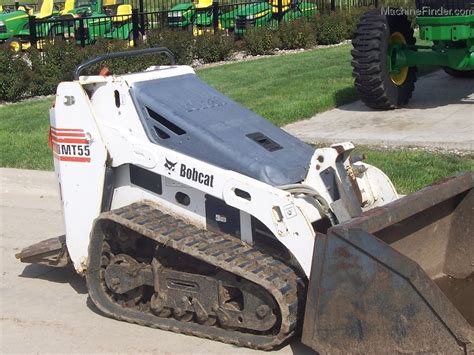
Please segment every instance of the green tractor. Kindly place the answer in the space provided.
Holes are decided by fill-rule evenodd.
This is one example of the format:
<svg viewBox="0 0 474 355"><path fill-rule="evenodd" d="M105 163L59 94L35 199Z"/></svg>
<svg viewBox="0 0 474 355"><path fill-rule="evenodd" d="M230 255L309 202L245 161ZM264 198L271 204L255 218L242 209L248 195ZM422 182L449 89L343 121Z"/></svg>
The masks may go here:
<svg viewBox="0 0 474 355"><path fill-rule="evenodd" d="M362 17L353 38L352 63L355 86L362 101L369 107L382 110L395 109L403 106L409 101L415 86L417 65L441 66L449 75L456 77L474 77L474 8L471 0L416 0L417 17L416 22L419 28L419 35L422 40L432 41L432 46L417 45L413 29L406 15L401 13L400 9L389 8L371 10Z"/></svg>
<svg viewBox="0 0 474 355"><path fill-rule="evenodd" d="M186 2L177 4L171 8L167 15L167 25L172 28L179 28L188 30L192 32L192 27L198 12L209 11L212 9L212 0L198 0L195 2Z"/></svg>
<svg viewBox="0 0 474 355"><path fill-rule="evenodd" d="M282 9L280 14L278 0L271 0L268 1L250 4L244 4L239 7L236 13L235 26L235 33L239 35L244 34L247 29L267 25L277 25L280 16L282 21L287 21L304 16L309 17L316 15L318 11L316 3L306 1L290 0L281 0Z"/></svg>
<svg viewBox="0 0 474 355"><path fill-rule="evenodd" d="M168 13L167 22L168 26L172 28L178 28L190 31L192 31L196 36L208 31L212 31L213 21L213 0L197 0L193 2L180 3L172 7ZM235 11L230 11L226 13L219 13L218 25L219 29L226 30L232 30L234 26Z"/></svg>
<svg viewBox="0 0 474 355"><path fill-rule="evenodd" d="M60 37L64 39L74 39L79 43L83 41L86 44L92 44L99 38L119 39L133 41L131 17L132 15L132 5L126 0L67 0L65 7L66 11L62 14L56 23L54 33L56 38ZM81 31L78 19L83 19L83 28Z"/></svg>
<svg viewBox="0 0 474 355"><path fill-rule="evenodd" d="M11 49L17 52L30 47L30 41L29 16L35 16L38 22L52 18L58 15L60 11L55 11L53 0L43 0L40 6L40 11L36 12L26 6L23 5L12 11L2 8L0 14L0 41L6 44Z"/></svg>

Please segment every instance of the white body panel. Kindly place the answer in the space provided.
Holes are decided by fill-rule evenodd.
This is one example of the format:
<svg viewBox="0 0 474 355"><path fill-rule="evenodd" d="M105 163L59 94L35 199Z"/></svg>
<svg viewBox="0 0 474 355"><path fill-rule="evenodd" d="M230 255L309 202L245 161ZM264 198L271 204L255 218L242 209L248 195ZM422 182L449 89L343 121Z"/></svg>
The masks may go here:
<svg viewBox="0 0 474 355"><path fill-rule="evenodd" d="M78 272L83 272L87 258L89 236L93 221L100 213L105 165L115 168L115 180L112 209L118 208L143 199L152 200L160 204L164 210L172 211L202 227L206 226L205 198L207 194L224 201L228 205L240 210L241 238L251 244L252 238L250 234L250 215L261 221L291 253L309 277L315 232L311 223L323 218L314 199L269 185L236 172L223 169L153 143L147 137L129 92L129 85L136 81L150 80L194 72L188 67L165 68L117 77L82 77L79 82L59 85L57 102L51 121L53 126L68 128L79 127L90 135L90 163L56 161L56 170L59 175L66 219L67 244L71 257ZM328 167L332 167L340 179L347 183L347 172L350 167L347 157L353 146L348 144L335 148L317 149L310 165L310 171L304 183L314 189L328 202L332 202L331 194L318 172ZM392 184L380 181L387 178L377 170L370 170L370 174L361 173L357 177L363 189L367 204L386 203L397 197ZM130 183L129 164L141 167L162 177L162 193L153 193ZM186 206L178 202L175 197L176 192L183 192L190 197L190 204ZM245 198L235 192L244 190L251 198ZM69 96L74 98L74 104L66 105ZM346 154L346 158L337 160L340 154ZM384 188L377 188L373 184L381 184ZM174 162L173 169L166 162ZM83 89L87 90L90 100Z"/></svg>
<svg viewBox="0 0 474 355"><path fill-rule="evenodd" d="M61 192L66 230L67 246L76 269L80 272L84 270L87 260L88 237L94 220L99 214L102 201L102 195L105 164L107 152L103 143L88 99L82 87L77 83L61 83L58 89L58 93L67 93L67 95L58 95L56 99L55 108L51 110L51 130L55 170L57 174Z"/></svg>

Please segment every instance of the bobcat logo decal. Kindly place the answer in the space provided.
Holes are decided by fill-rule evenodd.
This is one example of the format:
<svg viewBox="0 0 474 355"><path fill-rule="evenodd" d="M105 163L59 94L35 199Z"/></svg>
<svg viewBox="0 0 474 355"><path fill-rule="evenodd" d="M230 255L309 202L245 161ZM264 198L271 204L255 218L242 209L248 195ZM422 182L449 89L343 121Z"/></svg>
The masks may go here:
<svg viewBox="0 0 474 355"><path fill-rule="evenodd" d="M176 167L177 162L174 163L170 161L166 158L165 157L166 163L164 165L168 170L168 174L169 174L173 171L175 170L175 165Z"/></svg>

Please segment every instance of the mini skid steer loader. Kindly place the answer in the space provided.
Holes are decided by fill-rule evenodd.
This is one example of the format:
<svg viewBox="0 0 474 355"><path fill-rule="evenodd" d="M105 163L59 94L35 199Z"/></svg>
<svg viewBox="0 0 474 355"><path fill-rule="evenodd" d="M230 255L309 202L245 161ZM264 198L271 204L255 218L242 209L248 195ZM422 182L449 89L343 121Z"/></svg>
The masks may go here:
<svg viewBox="0 0 474 355"><path fill-rule="evenodd" d="M59 84L55 104L50 112L51 126L50 135L63 206L67 236L50 239L24 249L17 257L23 261L60 267L72 262L78 273L85 276L91 300L106 315L120 320L268 351L279 346L302 332L302 342L320 352L432 352L467 353L473 350L473 279L473 173L452 178L400 199L386 174L351 154L354 147L350 142L314 149L203 83L188 66L175 66L172 54L164 47L103 55L78 66L74 81ZM171 66L152 67L143 72L121 75L80 76L84 69L105 59L160 53L168 55Z"/></svg>

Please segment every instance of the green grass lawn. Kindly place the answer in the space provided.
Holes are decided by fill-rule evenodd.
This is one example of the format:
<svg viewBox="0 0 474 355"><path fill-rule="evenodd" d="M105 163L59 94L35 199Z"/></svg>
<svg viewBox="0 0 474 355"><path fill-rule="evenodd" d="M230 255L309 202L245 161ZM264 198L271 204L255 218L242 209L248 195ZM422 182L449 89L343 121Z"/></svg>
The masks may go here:
<svg viewBox="0 0 474 355"><path fill-rule="evenodd" d="M324 111L339 105L353 101L357 98L351 74L350 53L350 44L336 47L309 51L292 55L275 56L262 59L219 66L200 70L199 75L211 85L220 91L265 117L277 125L281 125L310 117L316 113Z"/></svg>
<svg viewBox="0 0 474 355"><path fill-rule="evenodd" d="M52 165L51 152L47 144L49 125L49 120L48 111L52 104L53 98L29 101L0 107L0 166L7 167L48 170L52 169Z"/></svg>
<svg viewBox="0 0 474 355"><path fill-rule="evenodd" d="M459 173L474 170L474 155L470 155L461 157L453 154L442 154L404 149L384 150L372 149L365 147L358 147L356 151L367 154L367 158L366 162L375 166L382 170L391 179L399 193L406 194L416 191L436 181L438 181L446 177L455 175Z"/></svg>

